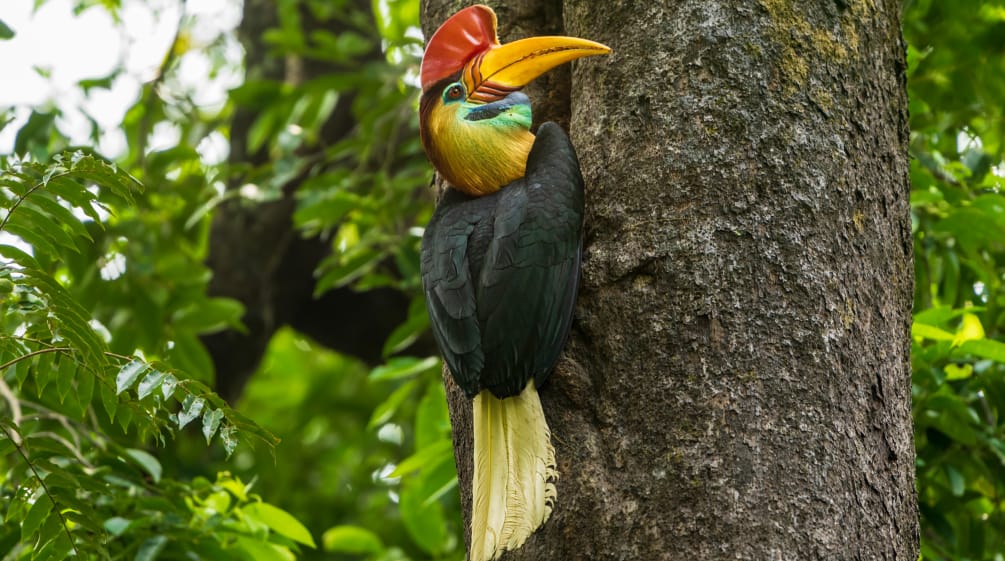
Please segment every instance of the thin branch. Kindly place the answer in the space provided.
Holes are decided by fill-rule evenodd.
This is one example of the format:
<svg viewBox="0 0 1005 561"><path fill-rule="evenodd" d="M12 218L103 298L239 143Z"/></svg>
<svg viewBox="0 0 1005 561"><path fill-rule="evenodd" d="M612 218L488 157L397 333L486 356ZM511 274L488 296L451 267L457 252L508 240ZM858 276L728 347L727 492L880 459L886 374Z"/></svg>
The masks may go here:
<svg viewBox="0 0 1005 561"><path fill-rule="evenodd" d="M74 349L67 347L49 347L51 348L40 349L12 359L7 362L0 365L0 370L5 370L9 367L22 361L33 357L39 355L52 352L72 352Z"/></svg>

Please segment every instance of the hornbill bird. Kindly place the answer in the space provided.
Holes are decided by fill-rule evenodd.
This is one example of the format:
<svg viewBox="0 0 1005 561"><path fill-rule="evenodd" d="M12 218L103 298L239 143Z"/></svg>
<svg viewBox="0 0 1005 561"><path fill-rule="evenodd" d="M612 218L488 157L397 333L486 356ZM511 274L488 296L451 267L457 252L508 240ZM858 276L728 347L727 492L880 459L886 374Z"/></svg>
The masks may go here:
<svg viewBox="0 0 1005 561"><path fill-rule="evenodd" d="M433 332L454 381L473 400L474 464L470 561L487 561L518 547L548 519L555 501L557 473L554 450L537 391L550 373L568 337L579 279L584 198L583 182L573 146L558 124L544 123L534 136L530 100L518 90L545 71L572 59L608 53L610 48L592 41L568 37L533 37L501 45L497 38L495 13L487 6L475 5L454 14L430 37L421 65L420 127L422 144L431 162L449 184L424 232L421 255L421 275Z"/></svg>

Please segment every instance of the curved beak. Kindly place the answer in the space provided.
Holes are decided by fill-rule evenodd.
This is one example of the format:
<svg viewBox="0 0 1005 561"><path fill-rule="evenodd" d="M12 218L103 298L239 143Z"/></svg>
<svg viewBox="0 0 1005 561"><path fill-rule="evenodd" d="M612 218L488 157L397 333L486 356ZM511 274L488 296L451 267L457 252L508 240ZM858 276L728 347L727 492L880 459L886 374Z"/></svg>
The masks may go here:
<svg viewBox="0 0 1005 561"><path fill-rule="evenodd" d="M589 40L560 36L529 37L502 45L494 46L471 60L465 67L462 77L470 100L482 102L494 102L523 87L545 72L563 63L583 57L607 54L611 49L605 45Z"/></svg>

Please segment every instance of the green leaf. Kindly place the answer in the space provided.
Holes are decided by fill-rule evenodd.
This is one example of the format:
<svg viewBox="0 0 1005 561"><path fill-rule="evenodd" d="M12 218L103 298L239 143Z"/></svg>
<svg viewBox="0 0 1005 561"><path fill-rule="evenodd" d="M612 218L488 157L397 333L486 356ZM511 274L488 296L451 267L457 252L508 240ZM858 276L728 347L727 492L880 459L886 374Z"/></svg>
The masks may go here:
<svg viewBox="0 0 1005 561"><path fill-rule="evenodd" d="M178 383L178 381L176 377L168 373L161 384L161 391L164 399L168 399L173 395Z"/></svg>
<svg viewBox="0 0 1005 561"><path fill-rule="evenodd" d="M21 523L21 540L26 543L30 541L35 533L41 526L52 509L53 503L49 496L42 493L36 499L29 509Z"/></svg>
<svg viewBox="0 0 1005 561"><path fill-rule="evenodd" d="M396 357L388 360L386 364L377 367L372 370L370 374L370 379L374 381L389 380L395 380L414 376L436 367L440 364L438 357L429 357L422 359L411 357Z"/></svg>
<svg viewBox="0 0 1005 561"><path fill-rule="evenodd" d="M137 395L139 399L143 399L152 393L161 386L168 374L155 370L150 370L137 387Z"/></svg>
<svg viewBox="0 0 1005 561"><path fill-rule="evenodd" d="M200 334L212 333L229 327L244 331L244 327L241 323L241 319L244 313L244 307L240 302L227 298L212 298L200 302L196 305L191 306L180 311L175 315L174 324L176 328L190 331Z"/></svg>
<svg viewBox="0 0 1005 561"><path fill-rule="evenodd" d="M958 350L962 352L993 360L1000 363L1005 363L1005 344L992 339L978 339L974 340L968 340L959 345Z"/></svg>
<svg viewBox="0 0 1005 561"><path fill-rule="evenodd" d="M927 339L931 339L941 341L951 341L955 338L953 334L934 326L916 322L913 322L911 329L911 333L913 337Z"/></svg>
<svg viewBox="0 0 1005 561"><path fill-rule="evenodd" d="M58 516L47 516L41 528L38 532L38 538L35 544L36 552L36 557L42 557L51 556L54 552L55 546L52 542L65 530L61 520Z"/></svg>
<svg viewBox="0 0 1005 561"><path fill-rule="evenodd" d="M374 268L383 257L382 253L358 244L357 248L353 250L351 254L344 256L331 256L335 258L322 264L323 273L315 285L314 296L318 297L328 290L342 287L354 281Z"/></svg>
<svg viewBox="0 0 1005 561"><path fill-rule="evenodd" d="M973 366L970 364L964 364L960 365L949 363L944 368L947 380L957 380L969 378L973 373Z"/></svg>
<svg viewBox="0 0 1005 561"><path fill-rule="evenodd" d="M23 204L12 212L6 228L15 233L31 232L32 240L44 239L47 246L53 249L52 253L55 253L55 247L61 247L77 253L79 249L74 240L56 221L46 214L39 211L31 204Z"/></svg>
<svg viewBox="0 0 1005 561"><path fill-rule="evenodd" d="M50 352L39 355L35 366L35 382L37 386L37 395L44 395L44 380L54 378L58 370L54 362L58 353Z"/></svg>
<svg viewBox="0 0 1005 561"><path fill-rule="evenodd" d="M980 422L976 413L955 395L935 395L926 402L926 409L931 418L927 421L933 426L951 438L965 445L970 446L977 444L978 434L974 427Z"/></svg>
<svg viewBox="0 0 1005 561"><path fill-rule="evenodd" d="M178 414L178 427L183 428L200 416L205 405L205 399L190 394L183 400L182 409Z"/></svg>
<svg viewBox="0 0 1005 561"><path fill-rule="evenodd" d="M75 176L109 189L116 195L131 203L134 192L142 191L143 185L129 174L118 168L115 164L101 160L90 155L80 155L74 154L71 158L73 162L71 170Z"/></svg>
<svg viewBox="0 0 1005 561"><path fill-rule="evenodd" d="M259 502L244 506L242 510L246 516L250 516L263 523L279 534L312 548L317 547L308 529L294 517L282 509L266 503Z"/></svg>
<svg viewBox="0 0 1005 561"><path fill-rule="evenodd" d="M105 520L103 527L111 534L116 537L120 536L128 529L131 524L131 520L116 516Z"/></svg>
<svg viewBox="0 0 1005 561"><path fill-rule="evenodd" d="M417 545L427 552L435 556L444 550L449 538L442 506L439 502L427 503L421 487L417 485L405 485L400 496L400 510L402 519L409 534Z"/></svg>
<svg viewBox="0 0 1005 561"><path fill-rule="evenodd" d="M415 313L411 312L407 320L392 331L385 342L382 351L382 355L386 357L402 351L410 345L429 328L429 323L428 314L420 299L419 310Z"/></svg>
<svg viewBox="0 0 1005 561"><path fill-rule="evenodd" d="M355 555L378 554L383 551L384 546L380 538L374 532L358 526L348 525L341 525L330 528L323 533L322 540L324 550L329 552L351 554Z"/></svg>
<svg viewBox="0 0 1005 561"><path fill-rule="evenodd" d="M82 529L85 529L96 534L102 534L106 530L100 522L100 517L95 510L74 497L64 496L59 499L64 507L63 511L63 515L66 519Z"/></svg>
<svg viewBox="0 0 1005 561"><path fill-rule="evenodd" d="M7 40L12 39L15 35L14 30L7 25L3 20L0 20L0 40Z"/></svg>
<svg viewBox="0 0 1005 561"><path fill-rule="evenodd" d="M133 561L155 561L168 542L167 536L162 535L158 535L149 538L142 543Z"/></svg>
<svg viewBox="0 0 1005 561"><path fill-rule="evenodd" d="M75 397L79 405L79 411L81 418L87 412L93 397L93 392L96 381L95 377L91 372L84 368L77 369L77 391Z"/></svg>
<svg viewBox="0 0 1005 561"><path fill-rule="evenodd" d="M118 425L122 428L123 432L127 432L129 427L133 420L134 415L132 410L130 408L126 408L119 411L117 417Z"/></svg>
<svg viewBox="0 0 1005 561"><path fill-rule="evenodd" d="M202 431L208 446L211 442L213 437L216 433L224 416L223 410L218 409L208 409L203 416Z"/></svg>
<svg viewBox="0 0 1005 561"><path fill-rule="evenodd" d="M411 393L416 386L417 380L410 380L394 391L391 395L375 408L368 423L367 428L371 429L383 424L389 420L394 414L398 408Z"/></svg>
<svg viewBox="0 0 1005 561"><path fill-rule="evenodd" d="M298 227L318 232L322 228L334 224L351 211L364 205L366 200L354 193L330 188L322 190L318 195L305 199L294 214L294 220ZM339 178L333 174L325 174L322 178L328 178L331 184L336 184Z"/></svg>
<svg viewBox="0 0 1005 561"><path fill-rule="evenodd" d="M14 153L20 155L28 154L31 149L35 147L37 143L41 143L48 139L55 123L58 112L54 111L44 112L32 111L27 121L18 132L15 139Z"/></svg>
<svg viewBox="0 0 1005 561"><path fill-rule="evenodd" d="M0 457L2 457L9 453L14 451L16 447L14 443L10 438L7 432L3 430L0 430ZM1 426L0 426L0 428L6 428Z"/></svg>
<svg viewBox="0 0 1005 561"><path fill-rule="evenodd" d="M414 425L415 439L415 449L420 449L440 439L449 439L451 429L444 385L438 376L430 380L425 393L417 406Z"/></svg>
<svg viewBox="0 0 1005 561"><path fill-rule="evenodd" d="M228 460L237 447L238 441L236 437L236 429L231 426L227 425L220 429L219 432Z"/></svg>
<svg viewBox="0 0 1005 561"><path fill-rule="evenodd" d="M71 395L74 387L74 379L79 373L79 369L74 372L72 372L65 376L60 375L57 379L57 391L60 402L61 403L65 402L67 396ZM71 399L71 403L76 400Z"/></svg>
<svg viewBox="0 0 1005 561"><path fill-rule="evenodd" d="M131 387L146 370L148 365L144 362L139 360L132 360L121 368L116 377L116 394L120 394Z"/></svg>
<svg viewBox="0 0 1005 561"><path fill-rule="evenodd" d="M142 450L136 449L126 449L127 456L151 475L155 483L159 482L162 475L163 469L159 461L152 455Z"/></svg>
<svg viewBox="0 0 1005 561"><path fill-rule="evenodd" d="M32 246L35 251L45 255L52 255L57 253L57 251L48 238L39 234L37 229L27 226L19 220L12 220L5 225L5 230L19 237Z"/></svg>
<svg viewBox="0 0 1005 561"><path fill-rule="evenodd" d="M22 357L12 367L14 375L14 378L17 383L18 388L20 388L28 378L30 373L33 360L33 357Z"/></svg>
<svg viewBox="0 0 1005 561"><path fill-rule="evenodd" d="M248 557L252 561L289 561L294 558L287 548L272 543L256 540L243 536L239 536L236 541L239 547ZM241 559L246 559L242 555Z"/></svg>
<svg viewBox="0 0 1005 561"><path fill-rule="evenodd" d="M418 451L401 462L390 475L390 477L402 477L412 473L420 469L431 469L446 460L452 459L452 442L448 439L444 439L433 443Z"/></svg>
<svg viewBox="0 0 1005 561"><path fill-rule="evenodd" d="M437 501L448 493L456 489L458 484L458 480L455 467L452 463L446 462L429 472L423 472L422 477L423 489L426 495L427 495L423 502L423 507Z"/></svg>
<svg viewBox="0 0 1005 561"><path fill-rule="evenodd" d="M985 332L983 326L979 318L975 314L967 313L962 316L960 327L954 335L953 346L959 346L966 342L970 342L985 339Z"/></svg>
<svg viewBox="0 0 1005 561"><path fill-rule="evenodd" d="M117 412L118 402L114 389L108 385L102 384L99 392L102 405L108 416L110 421L114 421Z"/></svg>
<svg viewBox="0 0 1005 561"><path fill-rule="evenodd" d="M966 487L966 481L964 477L956 468L951 465L947 465L945 469L948 480L950 484L951 493L957 497L961 497L965 491Z"/></svg>
<svg viewBox="0 0 1005 561"><path fill-rule="evenodd" d="M217 514L225 514L229 512L233 503L231 496L228 492L221 490L209 495L202 503L203 509L207 512Z"/></svg>

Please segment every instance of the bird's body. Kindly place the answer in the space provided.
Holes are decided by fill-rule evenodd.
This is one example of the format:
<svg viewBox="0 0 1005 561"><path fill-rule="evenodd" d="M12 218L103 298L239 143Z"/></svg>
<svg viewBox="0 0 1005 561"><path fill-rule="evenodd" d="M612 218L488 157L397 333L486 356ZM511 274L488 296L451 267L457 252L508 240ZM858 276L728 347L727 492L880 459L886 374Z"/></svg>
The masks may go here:
<svg viewBox="0 0 1005 561"><path fill-rule="evenodd" d="M558 358L569 331L579 274L584 196L583 184L574 150L565 133L552 122L541 126L527 163L527 174L490 195L475 197L453 190L446 191L425 231L422 247L422 277L435 338L457 384L472 398L485 388L501 399L520 394L531 379L540 388Z"/></svg>
<svg viewBox="0 0 1005 561"><path fill-rule="evenodd" d="M519 546L547 520L555 503L557 471L554 450L537 390L545 381L561 353L571 326L581 263L584 192L578 161L567 135L555 123L542 124L536 137L531 132L531 102L519 89L542 72L571 59L607 53L609 48L587 40L565 37L536 37L501 45L496 36L496 18L490 8L474 5L455 14L429 39L421 70L420 133L427 156L449 185L424 232L421 255L421 274L432 330L453 378L473 402L474 471L469 561L487 561Z"/></svg>

